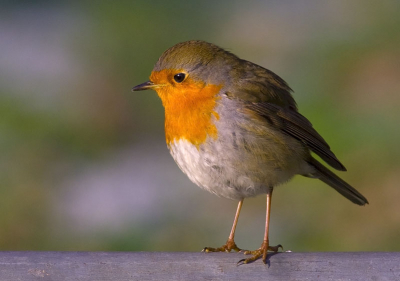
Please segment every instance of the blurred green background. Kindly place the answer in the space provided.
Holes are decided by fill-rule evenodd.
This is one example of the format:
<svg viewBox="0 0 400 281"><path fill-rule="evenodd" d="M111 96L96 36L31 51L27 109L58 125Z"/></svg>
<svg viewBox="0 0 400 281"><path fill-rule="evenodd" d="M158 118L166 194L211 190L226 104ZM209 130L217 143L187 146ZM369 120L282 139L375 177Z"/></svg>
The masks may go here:
<svg viewBox="0 0 400 281"><path fill-rule="evenodd" d="M191 183L175 164L166 147L163 128L163 108L155 92L129 92L132 87L147 80L154 64L163 51L181 41L196 39L210 41L244 58L270 69L285 79L293 89L301 113L308 117L348 169L348 173L338 173L367 197L371 204L364 207L354 205L320 181L300 177L274 190L270 243L284 245L285 250L300 251L400 251L400 125L400 2L387 0L321 1L177 1L1 1L0 28L0 250L167 251L199 251L206 246L220 246L225 242L229 233L237 203L205 192ZM235 240L240 248L257 249L262 242L265 211L265 196L245 200Z"/></svg>

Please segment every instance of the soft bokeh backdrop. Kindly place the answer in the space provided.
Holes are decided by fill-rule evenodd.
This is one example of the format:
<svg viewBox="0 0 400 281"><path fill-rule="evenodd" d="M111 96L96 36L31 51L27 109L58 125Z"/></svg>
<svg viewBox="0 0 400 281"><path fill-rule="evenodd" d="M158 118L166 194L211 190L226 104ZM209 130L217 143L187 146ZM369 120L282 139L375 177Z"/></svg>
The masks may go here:
<svg viewBox="0 0 400 281"><path fill-rule="evenodd" d="M285 79L293 89L301 112L310 119L348 169L348 173L339 173L370 200L370 206L357 207L320 181L299 177L275 190L272 206L271 244L280 243L292 251L400 251L400 126L400 2L395 0L284 1L144 1L1 1L0 28L0 250L48 250L199 251L205 246L221 246L228 236L237 202L215 197L192 184L174 163L165 145L163 126L163 107L154 91L130 93L132 87L147 80L153 65L164 50L179 42L191 39L201 39L215 43L246 59L271 69ZM263 238L265 197L245 200L235 241L243 248L258 248Z"/></svg>

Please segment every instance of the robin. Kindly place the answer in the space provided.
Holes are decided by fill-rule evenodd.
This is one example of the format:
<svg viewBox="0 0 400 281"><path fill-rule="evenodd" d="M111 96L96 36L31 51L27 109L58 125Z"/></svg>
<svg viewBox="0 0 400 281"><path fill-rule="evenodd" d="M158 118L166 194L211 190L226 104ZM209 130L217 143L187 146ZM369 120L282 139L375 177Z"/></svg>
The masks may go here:
<svg viewBox="0 0 400 281"><path fill-rule="evenodd" d="M312 178L320 179L355 204L364 205L368 203L367 199L355 189L311 156L311 152L316 154L329 165L339 171L347 170L330 149L327 143L313 127L309 120L299 113L294 99L291 94L292 90L284 80L271 71L253 63L239 58L233 54L213 44L202 41L186 41L178 44L165 51L158 60L151 73L149 81L134 87L132 91L152 89L156 91L165 109L165 126L166 142L172 156L182 171L198 186L218 196L239 201L232 228L226 244L218 248L205 247L204 252L242 251L235 243L234 237L239 215L245 198L266 194L266 220L264 238L260 248L256 250L242 252L253 256L239 261L239 264L252 262L260 258L266 263L268 251L277 252L282 245L270 246L268 237L272 191L275 187L289 180L296 174Z"/></svg>

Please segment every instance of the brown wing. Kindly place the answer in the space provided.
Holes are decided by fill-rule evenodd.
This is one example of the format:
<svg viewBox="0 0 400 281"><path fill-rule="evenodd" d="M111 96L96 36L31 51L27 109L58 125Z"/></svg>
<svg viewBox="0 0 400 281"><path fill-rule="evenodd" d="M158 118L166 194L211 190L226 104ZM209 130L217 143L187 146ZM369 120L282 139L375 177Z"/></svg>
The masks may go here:
<svg viewBox="0 0 400 281"><path fill-rule="evenodd" d="M346 168L343 166L330 149L329 145L325 141L312 126L312 124L294 108L291 107L283 108L272 103L260 102L262 103L250 103L246 106L248 108L266 119L266 120L277 128L288 134L302 142L314 152L321 157L324 161L337 170L346 171Z"/></svg>
<svg viewBox="0 0 400 281"><path fill-rule="evenodd" d="M233 69L232 77L239 77L234 80L233 87L226 92L227 98L237 99L241 100L246 106L250 110L266 119L272 125L302 142L311 150L321 157L325 161L334 168L342 171L346 170L330 149L329 145L325 141L312 126L308 120L297 111L296 104L291 94L291 90L285 81L273 72L262 67L246 61L242 61L242 67L237 69Z"/></svg>

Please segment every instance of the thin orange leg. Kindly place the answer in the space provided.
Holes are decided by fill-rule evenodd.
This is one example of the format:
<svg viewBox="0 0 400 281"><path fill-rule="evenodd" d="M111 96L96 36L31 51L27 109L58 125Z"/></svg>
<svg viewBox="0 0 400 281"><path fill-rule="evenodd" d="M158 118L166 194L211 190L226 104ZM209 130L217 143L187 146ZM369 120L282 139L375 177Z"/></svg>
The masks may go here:
<svg viewBox="0 0 400 281"><path fill-rule="evenodd" d="M234 241L235 232L239 217L240 213L243 203L244 199L243 199L239 201L234 219L233 225L230 234L226 243L226 244L218 248L205 247L202 252L223 252L221 251L229 252L233 250L237 252L241 251L241 249L237 247L237 246Z"/></svg>
<svg viewBox="0 0 400 281"><path fill-rule="evenodd" d="M272 190L272 187L266 195L266 217L265 230L263 242L261 246L258 250L252 251L245 251L244 254L249 254L253 255L252 257L245 259L240 260L237 264L245 264L250 263L262 257L263 262L266 263L267 259L267 254L268 250L275 252L277 252L280 248L284 249L283 248L280 244L276 246L269 246L269 227L270 219L271 201L273 188Z"/></svg>

